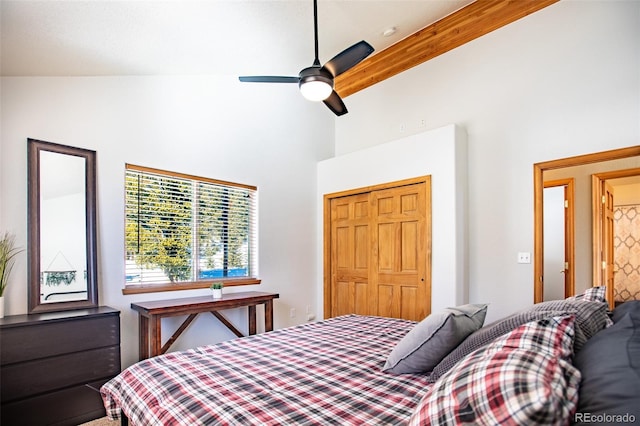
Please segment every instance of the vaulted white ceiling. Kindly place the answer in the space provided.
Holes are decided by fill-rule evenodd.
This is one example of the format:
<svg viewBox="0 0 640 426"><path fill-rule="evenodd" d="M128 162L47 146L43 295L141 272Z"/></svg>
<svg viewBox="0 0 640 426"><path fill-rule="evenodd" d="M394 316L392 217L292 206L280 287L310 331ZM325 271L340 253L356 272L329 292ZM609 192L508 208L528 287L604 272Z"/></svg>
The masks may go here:
<svg viewBox="0 0 640 426"><path fill-rule="evenodd" d="M263 75L296 75L303 68L312 64L314 56L312 0L215 0L129 1L101 0L79 1L51 0L45 1L1 0L0 5L0 71L3 76L33 76L156 75L186 74ZM380 51L405 37L469 4L474 0L318 0L320 61L324 63L342 50L363 39ZM383 30L396 26L397 32L389 37L382 36Z"/></svg>

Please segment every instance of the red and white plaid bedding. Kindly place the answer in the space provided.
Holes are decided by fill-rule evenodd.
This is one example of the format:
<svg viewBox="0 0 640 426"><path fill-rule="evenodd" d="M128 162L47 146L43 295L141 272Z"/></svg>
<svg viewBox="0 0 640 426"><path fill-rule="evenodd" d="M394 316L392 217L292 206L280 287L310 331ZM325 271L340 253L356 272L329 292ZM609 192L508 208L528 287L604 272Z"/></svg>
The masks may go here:
<svg viewBox="0 0 640 426"><path fill-rule="evenodd" d="M315 323L306 324L190 350L171 353L138 362L104 385L101 390L108 416L114 419L119 417L121 408L132 425L309 425L313 424L366 425L391 425L406 424L417 405L428 389L428 375L396 375L380 371L387 356L396 344L416 323L410 321L387 318L350 315Z"/></svg>

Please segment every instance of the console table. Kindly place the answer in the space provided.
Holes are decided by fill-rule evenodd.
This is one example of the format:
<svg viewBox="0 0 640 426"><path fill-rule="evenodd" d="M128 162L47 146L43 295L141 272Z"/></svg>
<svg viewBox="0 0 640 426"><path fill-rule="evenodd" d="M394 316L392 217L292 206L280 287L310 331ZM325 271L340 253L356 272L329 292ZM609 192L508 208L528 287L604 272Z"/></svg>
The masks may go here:
<svg viewBox="0 0 640 426"><path fill-rule="evenodd" d="M273 300L279 298L279 294L259 292L241 292L236 293L224 294L221 299L214 299L210 296L174 299L132 303L130 307L139 313L139 356L140 360L166 353L170 347L192 322L199 313L210 312L238 337L245 336L218 311L248 306L248 335L256 334L256 305L264 304L264 311L265 331L273 331ZM180 315L189 315L164 345L162 345L161 332L161 318Z"/></svg>

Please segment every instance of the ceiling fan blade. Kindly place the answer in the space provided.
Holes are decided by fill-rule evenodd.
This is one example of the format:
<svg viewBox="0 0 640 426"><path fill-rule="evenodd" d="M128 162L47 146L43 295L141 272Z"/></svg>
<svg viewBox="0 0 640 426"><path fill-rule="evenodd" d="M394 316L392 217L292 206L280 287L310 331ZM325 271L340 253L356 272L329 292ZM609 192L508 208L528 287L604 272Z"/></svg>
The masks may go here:
<svg viewBox="0 0 640 426"><path fill-rule="evenodd" d="M325 64L323 68L329 71L335 77L336 77L356 65L372 53L374 49L370 44L363 40L346 49L337 55Z"/></svg>
<svg viewBox="0 0 640 426"><path fill-rule="evenodd" d="M326 106L338 116L345 115L348 111L344 103L340 97L335 90L334 90L328 98L323 101Z"/></svg>
<svg viewBox="0 0 640 426"><path fill-rule="evenodd" d="M240 76L239 79L242 82L269 83L299 83L299 77L283 76Z"/></svg>

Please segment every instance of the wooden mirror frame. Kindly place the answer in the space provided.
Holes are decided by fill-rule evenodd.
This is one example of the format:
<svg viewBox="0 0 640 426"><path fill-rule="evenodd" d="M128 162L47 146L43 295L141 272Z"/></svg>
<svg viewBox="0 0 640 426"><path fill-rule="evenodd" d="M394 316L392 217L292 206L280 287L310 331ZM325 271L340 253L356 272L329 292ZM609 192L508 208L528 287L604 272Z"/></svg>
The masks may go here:
<svg viewBox="0 0 640 426"><path fill-rule="evenodd" d="M98 307L96 232L96 155L95 151L72 147L49 142L32 139L28 139L27 147L28 173L28 308L28 314L78 309ZM85 159L85 187L86 243L87 299L81 300L41 303L41 255L40 236L41 232L40 191L40 153L43 151L79 157Z"/></svg>
<svg viewBox="0 0 640 426"><path fill-rule="evenodd" d="M534 277L534 303L538 303L543 301L543 265L544 261L543 244L543 191L544 187L543 172L549 170L583 165L632 157L640 156L640 145L630 147L590 154L543 162L534 164Z"/></svg>

